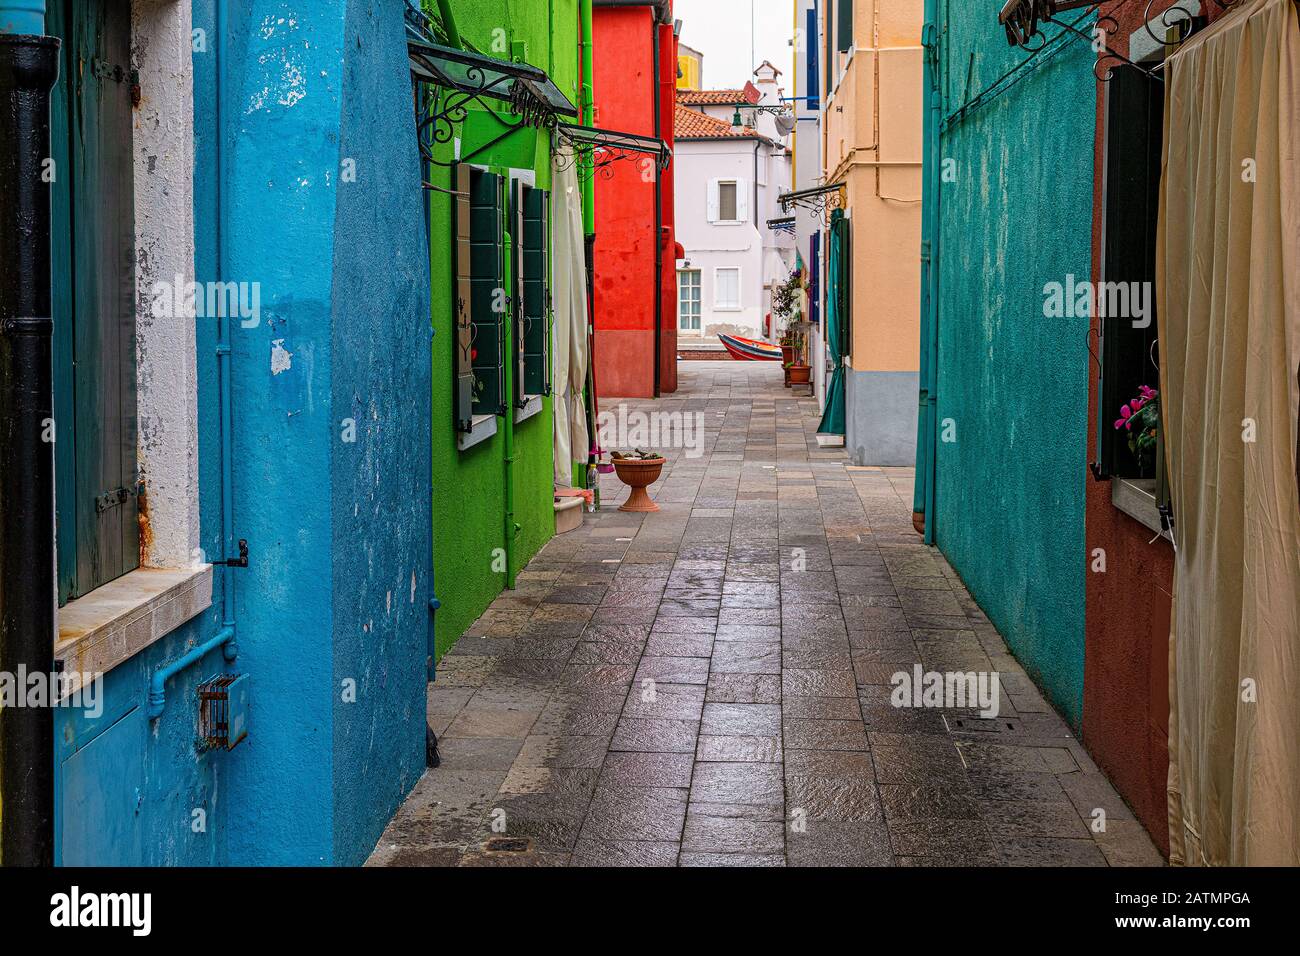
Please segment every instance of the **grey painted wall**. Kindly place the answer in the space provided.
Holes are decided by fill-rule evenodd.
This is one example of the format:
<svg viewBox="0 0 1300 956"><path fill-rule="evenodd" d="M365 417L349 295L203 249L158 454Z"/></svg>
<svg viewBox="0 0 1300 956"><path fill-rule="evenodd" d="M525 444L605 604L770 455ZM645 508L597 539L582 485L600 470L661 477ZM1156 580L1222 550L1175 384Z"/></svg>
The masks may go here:
<svg viewBox="0 0 1300 956"><path fill-rule="evenodd" d="M919 372L856 371L846 368L846 448L853 464L873 466L909 466L915 464L916 439L918 410Z"/></svg>

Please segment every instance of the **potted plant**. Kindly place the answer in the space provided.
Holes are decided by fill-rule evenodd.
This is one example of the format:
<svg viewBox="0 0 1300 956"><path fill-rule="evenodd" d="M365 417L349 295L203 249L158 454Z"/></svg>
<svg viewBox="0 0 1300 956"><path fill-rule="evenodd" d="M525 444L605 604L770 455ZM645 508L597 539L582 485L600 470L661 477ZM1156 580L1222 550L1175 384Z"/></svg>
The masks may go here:
<svg viewBox="0 0 1300 956"><path fill-rule="evenodd" d="M1159 392L1142 384L1138 396L1120 408L1120 418L1113 424L1116 430L1125 429L1128 433L1128 444L1143 473L1154 473L1159 439Z"/></svg>
<svg viewBox="0 0 1300 956"><path fill-rule="evenodd" d="M612 456L614 468L620 480L631 488L628 500L618 510L625 512L647 513L659 511L659 507L649 497L646 488L658 479L666 462L665 458L657 453L643 451L638 449L628 456L615 451Z"/></svg>
<svg viewBox="0 0 1300 956"><path fill-rule="evenodd" d="M772 293L772 313L782 324L782 332L778 342L782 351L782 363L785 374L785 384L788 388L791 383L790 369L796 362L803 348L803 335L801 329L797 328L802 294L802 280L799 272L794 272L783 282L775 286Z"/></svg>

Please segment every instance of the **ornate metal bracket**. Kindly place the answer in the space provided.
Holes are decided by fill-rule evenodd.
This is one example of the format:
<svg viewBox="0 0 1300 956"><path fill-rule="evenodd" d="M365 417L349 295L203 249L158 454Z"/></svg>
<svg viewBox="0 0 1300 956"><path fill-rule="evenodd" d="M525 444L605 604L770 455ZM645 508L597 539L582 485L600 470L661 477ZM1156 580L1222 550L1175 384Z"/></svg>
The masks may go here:
<svg viewBox="0 0 1300 956"><path fill-rule="evenodd" d="M788 213L795 209L804 209L809 211L824 224L829 223L833 210L845 208L844 183L836 183L783 194L778 197L782 210Z"/></svg>
<svg viewBox="0 0 1300 956"><path fill-rule="evenodd" d="M1039 26L1050 23L1069 35L1093 46L1098 53L1093 72L1101 83L1109 81L1119 65L1134 67L1153 79L1160 79L1164 64L1145 66L1114 50L1110 41L1121 25L1114 13L1131 0L1008 0L997 18L1006 30L1009 43L1033 53L1041 51L1049 41ZM1153 15L1157 0L1136 0L1144 4L1142 27L1155 42L1167 50L1178 47L1203 24L1203 19L1177 3ZM1073 23L1057 18L1058 13L1067 10L1085 10ZM1209 0L1223 11L1237 6L1242 0ZM1074 25L1094 13L1098 15L1089 32Z"/></svg>
<svg viewBox="0 0 1300 956"><path fill-rule="evenodd" d="M658 175L667 170L671 164L672 152L664 141L644 136L569 124L560 124L556 129L556 138L574 147L572 153L567 156L557 153L556 157L557 165L563 169L576 167L593 170L606 179L612 179L616 163L627 161L643 164L642 169L653 168Z"/></svg>

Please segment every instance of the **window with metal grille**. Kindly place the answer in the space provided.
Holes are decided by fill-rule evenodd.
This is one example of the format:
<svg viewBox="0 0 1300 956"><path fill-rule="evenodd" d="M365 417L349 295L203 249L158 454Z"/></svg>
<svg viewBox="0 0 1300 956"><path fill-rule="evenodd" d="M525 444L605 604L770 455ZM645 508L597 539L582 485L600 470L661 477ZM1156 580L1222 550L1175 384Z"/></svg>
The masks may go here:
<svg viewBox="0 0 1300 956"><path fill-rule="evenodd" d="M130 4L101 0L52 0L47 9L47 31L63 40L59 78L51 98L51 170L54 349L54 382L58 587L60 605L138 568L140 545L137 496L137 408L134 180Z"/></svg>

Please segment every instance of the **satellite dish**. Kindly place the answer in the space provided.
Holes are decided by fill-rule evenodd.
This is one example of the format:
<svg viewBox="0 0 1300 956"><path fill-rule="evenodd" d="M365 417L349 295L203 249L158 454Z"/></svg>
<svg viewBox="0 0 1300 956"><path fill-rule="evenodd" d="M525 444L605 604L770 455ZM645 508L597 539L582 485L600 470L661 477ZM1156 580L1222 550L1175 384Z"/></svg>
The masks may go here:
<svg viewBox="0 0 1300 956"><path fill-rule="evenodd" d="M778 131L782 137L791 135L797 124L797 117L792 113L785 113L775 116L775 124Z"/></svg>

